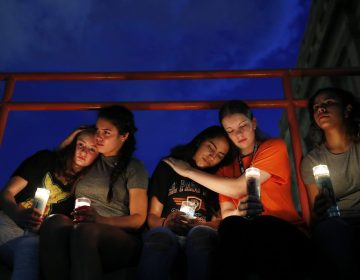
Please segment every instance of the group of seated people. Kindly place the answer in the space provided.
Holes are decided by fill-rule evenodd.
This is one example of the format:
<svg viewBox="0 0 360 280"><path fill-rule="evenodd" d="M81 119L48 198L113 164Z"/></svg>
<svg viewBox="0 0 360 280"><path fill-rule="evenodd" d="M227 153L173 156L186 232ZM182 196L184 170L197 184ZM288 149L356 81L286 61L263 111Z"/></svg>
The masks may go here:
<svg viewBox="0 0 360 280"><path fill-rule="evenodd" d="M15 170L0 196L0 261L12 268L12 279L102 279L105 274L124 268L136 266L136 279L176 279L182 277L188 279L248 279L249 275L255 275L259 279L360 279L357 264L359 260L360 206L360 105L351 93L338 88L321 88L309 99L308 103L314 147L303 159L301 165L302 178L307 188L311 209L311 225L306 225L294 206L291 191L291 171L286 144L283 140L267 138L258 128L257 120L244 102L237 100L227 101L219 111L220 126L214 125L203 130L187 144L175 146L167 157L161 159L150 179L143 163L133 157L136 144L135 134L136 130L133 113L122 106L109 106L100 109L95 126L82 127L76 130L55 151L43 150L28 158ZM313 173L313 166L327 164L340 216L328 215L334 202L324 188L317 185ZM250 166L260 170L260 196L248 191L245 173ZM38 187L49 189L50 194L44 214L32 204L35 192ZM74 208L75 200L78 196L91 199L91 206ZM189 201L196 207L193 216L180 210L183 201Z"/></svg>

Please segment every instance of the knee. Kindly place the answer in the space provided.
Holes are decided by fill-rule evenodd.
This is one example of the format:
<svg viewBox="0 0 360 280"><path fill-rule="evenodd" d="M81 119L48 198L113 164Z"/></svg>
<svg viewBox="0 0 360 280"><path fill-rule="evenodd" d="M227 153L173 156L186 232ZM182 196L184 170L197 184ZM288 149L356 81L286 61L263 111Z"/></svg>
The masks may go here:
<svg viewBox="0 0 360 280"><path fill-rule="evenodd" d="M176 236L170 229L166 228L157 228L153 230L151 230L145 235L143 240L144 242L144 247L154 250L161 251L166 251L175 248L177 248L178 244L176 237Z"/></svg>
<svg viewBox="0 0 360 280"><path fill-rule="evenodd" d="M200 248L207 248L215 246L215 245L217 241L217 231L214 229L210 227L206 226L196 226L190 230L187 236L187 244Z"/></svg>
<svg viewBox="0 0 360 280"><path fill-rule="evenodd" d="M70 239L72 244L78 244L78 245L82 244L86 244L90 242L96 242L98 239L98 231L96 227L93 223L79 223L74 226L71 232Z"/></svg>
<svg viewBox="0 0 360 280"><path fill-rule="evenodd" d="M72 226L72 222L67 216L58 214L53 214L55 215L51 215L44 220L41 226L40 230L40 234L49 233L53 234L53 233L58 231L60 229L68 226Z"/></svg>

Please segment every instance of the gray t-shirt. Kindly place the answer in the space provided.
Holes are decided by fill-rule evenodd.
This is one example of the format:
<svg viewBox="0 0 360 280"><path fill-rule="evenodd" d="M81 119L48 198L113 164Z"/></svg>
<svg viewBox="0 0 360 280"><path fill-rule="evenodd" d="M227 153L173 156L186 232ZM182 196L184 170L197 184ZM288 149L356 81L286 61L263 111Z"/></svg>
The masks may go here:
<svg viewBox="0 0 360 280"><path fill-rule="evenodd" d="M135 188L148 189L148 174L144 165L142 162L136 159L132 158L127 167L125 177L120 175L113 188L113 197L110 203L107 202L107 196L109 188L109 181L110 175L116 161L116 157L108 157L100 156L86 175L80 180L76 187L75 196L78 197L86 197L92 200L92 205L100 215L107 216L120 216L129 215L129 194L128 189Z"/></svg>
<svg viewBox="0 0 360 280"><path fill-rule="evenodd" d="M352 216L356 216L360 217L360 143L354 143L346 152L339 154L333 154L328 151L324 144L314 149L303 158L301 165L301 171L303 180L305 184L315 184L315 181L312 170L313 166L321 164L325 164L329 167L330 176L339 208L342 216L347 217Z"/></svg>

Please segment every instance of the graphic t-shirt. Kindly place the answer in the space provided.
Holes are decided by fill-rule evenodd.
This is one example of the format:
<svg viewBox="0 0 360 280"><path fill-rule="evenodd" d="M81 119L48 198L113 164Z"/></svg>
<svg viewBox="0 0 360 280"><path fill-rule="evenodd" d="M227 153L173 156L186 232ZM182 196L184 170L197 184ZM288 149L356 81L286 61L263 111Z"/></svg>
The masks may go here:
<svg viewBox="0 0 360 280"><path fill-rule="evenodd" d="M158 199L164 206L161 217L167 217L171 212L180 210L182 201L190 201L195 202L197 206L195 212L194 216L208 222L215 213L217 201L217 195L203 186L195 182L188 178L179 175L169 166L164 162L161 161L157 166L152 176L150 183L150 197L156 196Z"/></svg>
<svg viewBox="0 0 360 280"><path fill-rule="evenodd" d="M50 190L50 194L45 211L44 216L57 213L60 214L70 215L74 207L74 195L71 193L72 185L64 185L61 181L57 179L54 173L56 162L56 152L47 150L43 150L24 160L11 176L18 176L26 180L28 183L24 189L18 193L15 197L16 202L25 208L31 208L33 199L37 188L45 188Z"/></svg>

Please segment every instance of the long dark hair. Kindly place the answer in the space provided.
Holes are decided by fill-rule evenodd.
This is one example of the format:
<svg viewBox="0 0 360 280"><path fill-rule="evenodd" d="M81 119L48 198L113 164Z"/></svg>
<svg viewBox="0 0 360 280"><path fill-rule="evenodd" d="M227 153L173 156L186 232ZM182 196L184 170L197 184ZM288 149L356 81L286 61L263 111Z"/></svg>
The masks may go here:
<svg viewBox="0 0 360 280"><path fill-rule="evenodd" d="M63 177L68 184L74 187L78 181L88 170L91 166L88 166L75 173L72 168L73 164L74 157L76 149L76 145L78 138L82 135L87 134L95 136L96 132L96 126L87 126L87 128L78 133L74 138L69 145L64 146L63 148L56 150L56 159L55 170L54 172L58 178Z"/></svg>
<svg viewBox="0 0 360 280"><path fill-rule="evenodd" d="M121 174L125 180L125 175L126 169L131 159L133 154L136 149L136 144L135 133L137 129L135 125L133 113L129 110L122 106L114 105L102 108L101 108L98 114L98 118L105 119L113 124L117 129L120 135L128 133L128 137L121 148L118 152L117 156L117 161L110 175L109 186L109 190L107 196L108 203L113 197L113 188L115 183Z"/></svg>
<svg viewBox="0 0 360 280"><path fill-rule="evenodd" d="M310 98L307 106L310 116L310 124L308 136L312 143L316 145L323 143L326 139L323 130L318 127L315 121L314 116L314 110L313 108L316 97L321 94L327 92L332 94L340 103L341 108L344 114L346 111L346 107L350 104L352 106L351 110L347 112L349 116L345 119L345 123L348 135L353 137L354 142L359 142L360 138L360 104L359 102L352 93L343 89L332 87L325 87L317 90Z"/></svg>
<svg viewBox="0 0 360 280"><path fill-rule="evenodd" d="M232 100L225 102L220 109L218 115L220 124L225 117L230 116L236 114L241 114L245 115L248 119L253 120L254 118L253 114L249 106L244 102L240 100ZM269 138L269 137L258 128L255 131L255 140L260 142L264 141ZM240 153L239 149L235 148L233 143L232 142L232 147L236 152L236 154Z"/></svg>
<svg viewBox="0 0 360 280"><path fill-rule="evenodd" d="M175 146L171 151L170 156L179 159L183 160L189 163L193 166L197 168L193 159L193 157L201 144L205 141L219 137L224 137L227 141L230 148L231 146L230 141L226 133L222 127L214 125L209 127L205 129L199 133L189 142L187 144ZM220 167L230 163L231 158L230 157L230 152L228 152L220 163L213 167L203 170L210 173L213 173Z"/></svg>

